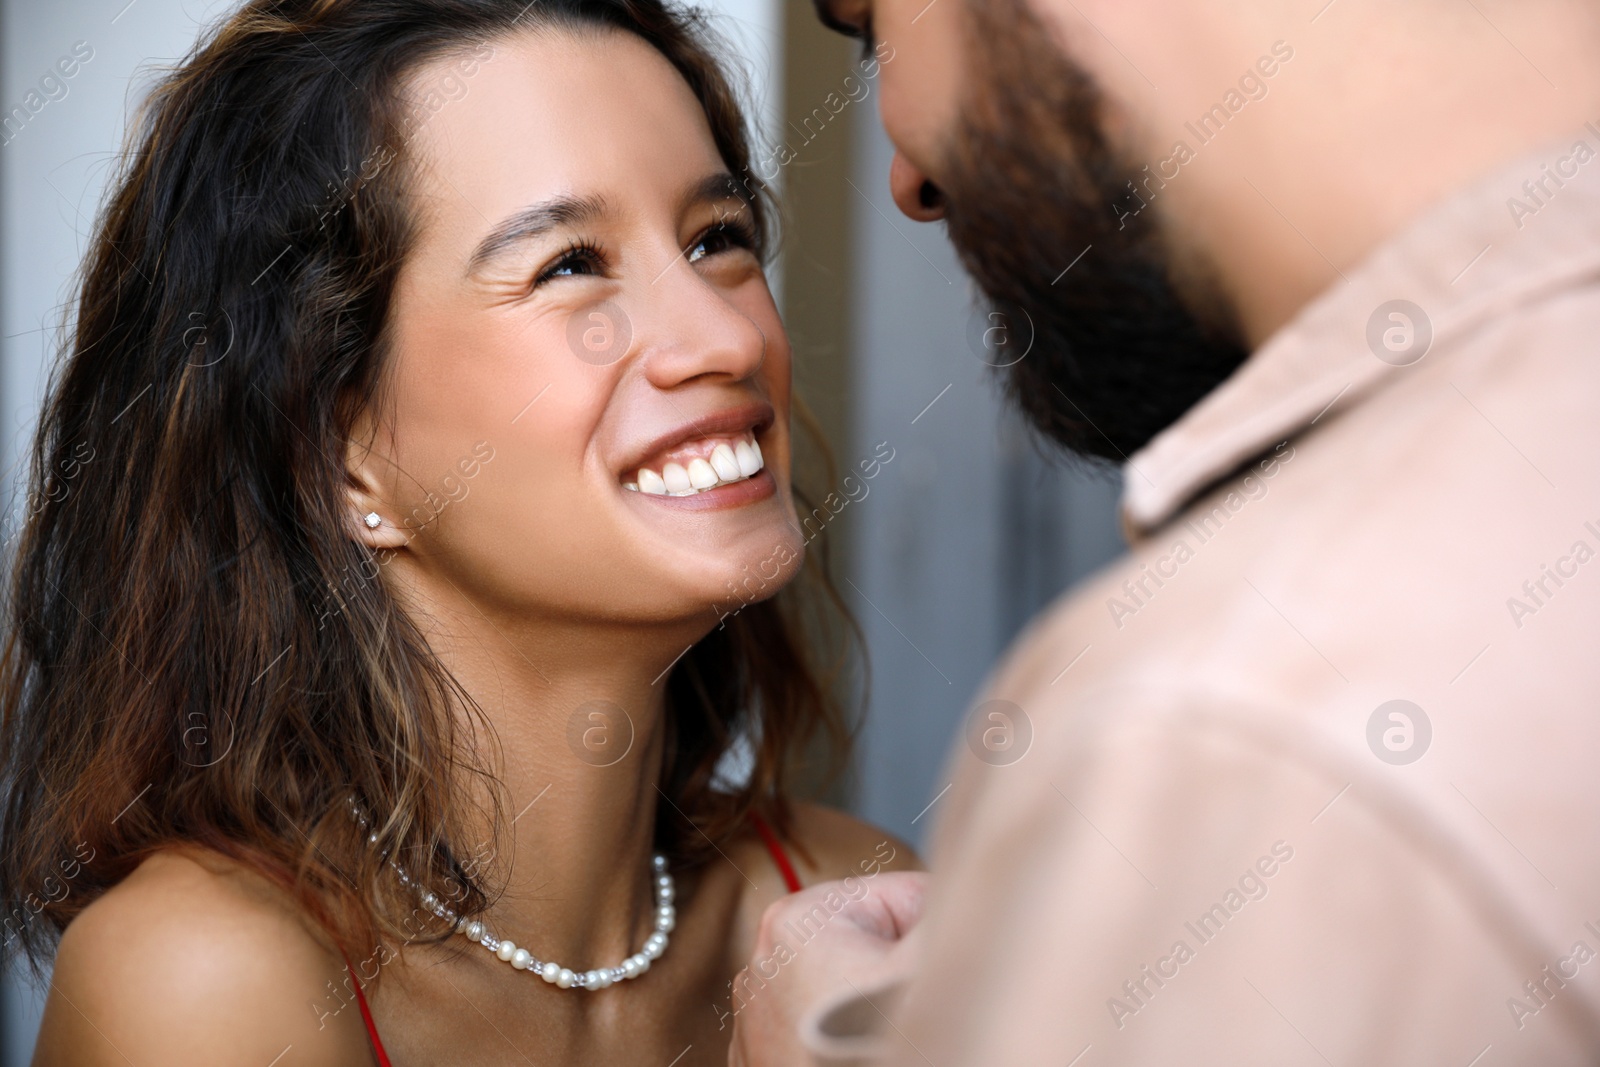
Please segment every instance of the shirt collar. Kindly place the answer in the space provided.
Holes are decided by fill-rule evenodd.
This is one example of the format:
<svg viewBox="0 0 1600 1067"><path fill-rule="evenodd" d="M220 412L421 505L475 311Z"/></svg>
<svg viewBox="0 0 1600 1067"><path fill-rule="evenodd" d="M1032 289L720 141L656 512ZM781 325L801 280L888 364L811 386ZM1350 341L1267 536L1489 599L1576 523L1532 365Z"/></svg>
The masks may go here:
<svg viewBox="0 0 1600 1067"><path fill-rule="evenodd" d="M1308 305L1250 356L1236 372L1126 462L1121 506L1124 530L1137 537L1162 525L1203 490L1272 446L1354 406L1404 373L1418 350L1429 360L1465 331L1540 294L1600 271L1600 124L1591 124L1497 169L1434 205ZM1426 350L1417 345L1424 329L1432 333ZM1421 312L1391 304L1402 299ZM1408 320L1412 347L1406 348Z"/></svg>

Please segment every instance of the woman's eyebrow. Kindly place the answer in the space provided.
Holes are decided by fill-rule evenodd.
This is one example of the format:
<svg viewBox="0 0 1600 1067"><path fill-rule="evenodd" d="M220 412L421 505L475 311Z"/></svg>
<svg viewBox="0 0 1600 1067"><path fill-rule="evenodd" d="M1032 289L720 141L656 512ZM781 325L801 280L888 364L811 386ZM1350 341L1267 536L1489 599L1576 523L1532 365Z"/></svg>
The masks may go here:
<svg viewBox="0 0 1600 1067"><path fill-rule="evenodd" d="M606 204L602 197L557 196L522 209L504 219L485 236L475 249L467 264L467 274L472 273L521 242L542 236L554 229L591 220L605 212Z"/></svg>
<svg viewBox="0 0 1600 1067"><path fill-rule="evenodd" d="M730 200L737 200L747 204L753 199L753 194L731 173L724 171L701 179L690 188L681 201L685 207Z"/></svg>

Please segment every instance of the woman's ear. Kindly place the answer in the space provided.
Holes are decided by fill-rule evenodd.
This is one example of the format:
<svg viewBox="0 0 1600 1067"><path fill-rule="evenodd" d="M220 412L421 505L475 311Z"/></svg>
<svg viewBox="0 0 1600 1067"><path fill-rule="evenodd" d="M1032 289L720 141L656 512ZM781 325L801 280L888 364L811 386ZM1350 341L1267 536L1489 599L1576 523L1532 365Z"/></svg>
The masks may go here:
<svg viewBox="0 0 1600 1067"><path fill-rule="evenodd" d="M410 541L411 533L402 523L399 504L387 499L391 494L384 492L390 481L386 476L392 471L393 463L361 439L366 435L353 434L346 447L345 512L347 529L350 537L374 551L400 549Z"/></svg>

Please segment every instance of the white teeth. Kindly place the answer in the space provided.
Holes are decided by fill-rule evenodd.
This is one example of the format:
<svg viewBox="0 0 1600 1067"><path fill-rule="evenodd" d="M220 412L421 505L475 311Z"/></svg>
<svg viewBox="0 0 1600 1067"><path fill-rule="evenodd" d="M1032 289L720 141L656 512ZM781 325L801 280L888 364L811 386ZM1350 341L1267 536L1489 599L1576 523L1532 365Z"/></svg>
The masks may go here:
<svg viewBox="0 0 1600 1067"><path fill-rule="evenodd" d="M704 459L697 458L691 461L687 469L691 486L697 490L710 488L718 484L718 476L711 464Z"/></svg>
<svg viewBox="0 0 1600 1067"><path fill-rule="evenodd" d="M676 462L666 463L658 475L653 469L642 467L636 472L635 481L623 483L624 488L650 495L684 496L749 478L762 470L765 464L759 446L751 436L729 443L725 441L718 442L708 457L691 459L686 465Z"/></svg>
<svg viewBox="0 0 1600 1067"><path fill-rule="evenodd" d="M751 442L739 441L733 451L739 474L744 477L749 477L762 469L762 462Z"/></svg>
<svg viewBox="0 0 1600 1067"><path fill-rule="evenodd" d="M663 468L662 475L663 481L668 493L675 495L681 495L689 493L693 488L689 474L684 467L676 463L668 463Z"/></svg>
<svg viewBox="0 0 1600 1067"><path fill-rule="evenodd" d="M719 479L726 482L735 481L742 477L746 476L747 472L742 471L734 450L724 443L719 443L713 451L710 457L710 463Z"/></svg>

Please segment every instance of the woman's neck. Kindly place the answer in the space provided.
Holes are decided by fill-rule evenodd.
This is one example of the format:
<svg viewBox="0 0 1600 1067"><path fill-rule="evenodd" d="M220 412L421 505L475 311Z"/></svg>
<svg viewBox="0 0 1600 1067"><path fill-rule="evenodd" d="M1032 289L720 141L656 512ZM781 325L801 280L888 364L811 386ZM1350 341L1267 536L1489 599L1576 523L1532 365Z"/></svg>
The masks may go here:
<svg viewBox="0 0 1600 1067"><path fill-rule="evenodd" d="M489 890L501 889L484 920L497 937L508 938L537 956L577 970L614 965L636 950L651 927L654 906L650 862L658 805L673 803L658 790L663 748L666 673L672 664L701 634L682 626L622 628L495 618L457 596L430 605L427 633L434 653L478 704L490 731L474 726L479 758L502 786L503 817L497 842L485 826L481 841L461 849L463 862L481 866Z"/></svg>

